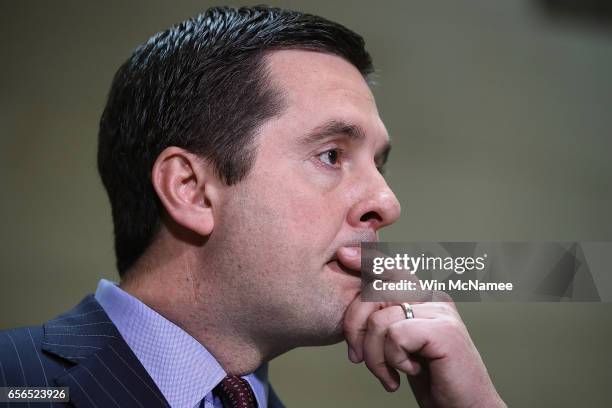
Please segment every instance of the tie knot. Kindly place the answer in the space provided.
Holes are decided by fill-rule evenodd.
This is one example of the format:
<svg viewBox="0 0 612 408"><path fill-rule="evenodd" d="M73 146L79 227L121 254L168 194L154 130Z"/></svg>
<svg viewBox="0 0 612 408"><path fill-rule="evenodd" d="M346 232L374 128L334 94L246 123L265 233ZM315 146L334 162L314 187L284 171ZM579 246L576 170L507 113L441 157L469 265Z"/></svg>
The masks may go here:
<svg viewBox="0 0 612 408"><path fill-rule="evenodd" d="M232 375L227 375L219 384L215 389L223 402L225 407L232 408L257 408L257 404L252 390L248 382L240 377Z"/></svg>

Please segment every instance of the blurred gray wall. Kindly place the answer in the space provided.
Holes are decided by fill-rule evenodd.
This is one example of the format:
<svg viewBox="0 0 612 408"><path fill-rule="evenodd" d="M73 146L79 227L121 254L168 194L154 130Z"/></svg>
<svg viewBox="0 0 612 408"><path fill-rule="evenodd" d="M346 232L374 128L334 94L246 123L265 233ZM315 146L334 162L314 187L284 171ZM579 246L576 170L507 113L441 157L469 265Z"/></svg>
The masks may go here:
<svg viewBox="0 0 612 408"><path fill-rule="evenodd" d="M318 14L347 25L364 36L378 68L377 102L394 144L388 179L403 205L403 219L381 236L388 241L497 240L612 240L612 31L583 22L550 20L532 1L455 0L375 2L303 1L270 2L274 4ZM115 279L109 204L95 170L97 125L114 72L135 47L154 33L220 2L28 1L0 2L0 174L2 226L0 236L0 328L39 323L74 305L84 294L94 290L99 277ZM459 307L502 396L515 407L611 407L612 350L612 304L472 304ZM347 361L344 344L333 347L295 350L272 362L272 381L289 407L341 407L416 406L406 385L395 394L387 394L364 366L354 366Z"/></svg>

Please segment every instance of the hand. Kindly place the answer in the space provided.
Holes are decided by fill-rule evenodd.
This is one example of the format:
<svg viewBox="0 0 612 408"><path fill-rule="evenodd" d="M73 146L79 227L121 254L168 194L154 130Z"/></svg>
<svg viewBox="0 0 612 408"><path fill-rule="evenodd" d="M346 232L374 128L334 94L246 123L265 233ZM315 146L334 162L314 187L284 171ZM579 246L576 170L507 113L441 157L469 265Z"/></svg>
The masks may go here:
<svg viewBox="0 0 612 408"><path fill-rule="evenodd" d="M420 407L506 407L495 390L483 362L466 329L452 300L445 293L436 293L435 302L411 303L414 313L414 319L407 319L403 309L397 302L362 302L359 296L349 305L344 318L344 331L349 350L349 359L355 363L364 361L369 370L379 379L387 391L396 391L401 383L398 371L406 374ZM338 255L343 263L355 267L360 258L351 260L340 251Z"/></svg>

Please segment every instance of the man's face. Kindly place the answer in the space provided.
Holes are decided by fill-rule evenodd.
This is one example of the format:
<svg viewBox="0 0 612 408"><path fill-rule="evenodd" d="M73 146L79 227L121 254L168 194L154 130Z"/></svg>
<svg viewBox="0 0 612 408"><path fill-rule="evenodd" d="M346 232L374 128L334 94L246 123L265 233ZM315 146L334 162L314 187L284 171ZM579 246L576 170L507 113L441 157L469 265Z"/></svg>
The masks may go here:
<svg viewBox="0 0 612 408"><path fill-rule="evenodd" d="M257 315L256 332L267 341L282 341L289 346L330 344L342 339L342 315L360 289L359 273L349 271L332 261L339 247L357 245L362 241L376 241L378 229L396 221L400 213L400 205L379 171L386 158L388 136L378 113L372 93L356 68L340 57L317 52L297 50L285 50L272 52L268 58L272 83L284 92L287 106L282 115L266 122L258 132L256 161L248 176L236 185L228 187L209 243L222 250L216 266L232 277L226 292L240 303L240 310Z"/></svg>

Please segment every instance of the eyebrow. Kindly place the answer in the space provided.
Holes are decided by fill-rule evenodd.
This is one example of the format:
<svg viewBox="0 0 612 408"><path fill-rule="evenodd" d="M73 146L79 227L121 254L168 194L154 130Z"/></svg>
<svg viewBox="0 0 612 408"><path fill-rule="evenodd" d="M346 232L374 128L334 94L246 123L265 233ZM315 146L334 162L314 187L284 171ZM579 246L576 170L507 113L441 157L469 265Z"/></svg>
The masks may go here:
<svg viewBox="0 0 612 408"><path fill-rule="evenodd" d="M333 136L342 135L347 136L350 140L357 141L361 141L365 139L365 133L363 129L357 125L352 124L341 120L334 119L328 121L323 124L316 127L304 136L300 138L300 144L307 146L315 144ZM388 158L391 148L391 144L387 141L381 149L376 154L375 159L384 165Z"/></svg>
<svg viewBox="0 0 612 408"><path fill-rule="evenodd" d="M318 126L312 130L301 139L301 144L308 145L316 143L326 138L337 135L343 134L347 136L352 140L359 141L365 139L365 132L358 126L347 123L343 121L335 120L331 120L321 125Z"/></svg>

